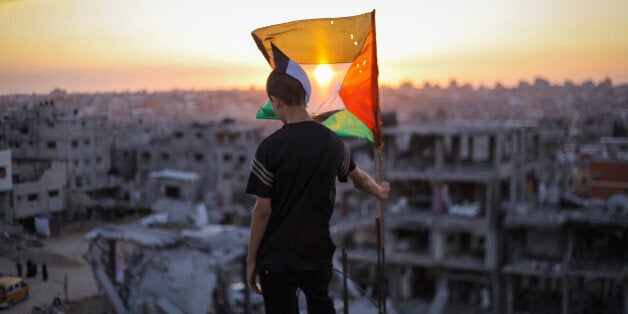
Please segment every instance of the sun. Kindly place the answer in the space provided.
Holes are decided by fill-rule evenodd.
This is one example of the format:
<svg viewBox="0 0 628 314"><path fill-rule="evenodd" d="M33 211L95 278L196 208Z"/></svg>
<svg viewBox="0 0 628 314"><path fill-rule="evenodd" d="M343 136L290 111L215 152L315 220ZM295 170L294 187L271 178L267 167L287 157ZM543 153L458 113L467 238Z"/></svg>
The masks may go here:
<svg viewBox="0 0 628 314"><path fill-rule="evenodd" d="M334 72L332 68L329 64L319 64L314 71L314 76L320 87L321 86L327 86L333 78L335 73Z"/></svg>

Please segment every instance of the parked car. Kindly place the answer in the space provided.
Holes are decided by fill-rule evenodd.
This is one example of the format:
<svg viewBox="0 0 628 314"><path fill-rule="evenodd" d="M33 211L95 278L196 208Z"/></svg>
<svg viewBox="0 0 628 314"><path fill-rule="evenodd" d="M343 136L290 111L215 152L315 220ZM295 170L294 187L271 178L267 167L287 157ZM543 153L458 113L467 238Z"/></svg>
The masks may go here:
<svg viewBox="0 0 628 314"><path fill-rule="evenodd" d="M16 303L29 297L29 286L19 277L0 277L0 308L7 308L12 306Z"/></svg>

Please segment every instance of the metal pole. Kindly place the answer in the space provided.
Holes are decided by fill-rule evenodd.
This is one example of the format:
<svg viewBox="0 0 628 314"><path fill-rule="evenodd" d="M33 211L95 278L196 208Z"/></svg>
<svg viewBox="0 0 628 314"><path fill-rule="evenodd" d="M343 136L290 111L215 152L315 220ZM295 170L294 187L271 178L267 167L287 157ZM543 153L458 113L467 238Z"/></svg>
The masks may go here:
<svg viewBox="0 0 628 314"><path fill-rule="evenodd" d="M379 314L383 314L383 309L382 304L383 306L382 289L383 285L382 284L383 275L381 269L382 271L382 259L383 259L381 247L381 231L380 227L381 227L379 218L375 218L375 224L377 235L377 262L376 269L377 283L376 287L377 289L378 311Z"/></svg>
<svg viewBox="0 0 628 314"><path fill-rule="evenodd" d="M343 310L344 314L349 314L348 292L347 281L348 272L346 247L342 247L342 261L343 283L343 305L344 303Z"/></svg>

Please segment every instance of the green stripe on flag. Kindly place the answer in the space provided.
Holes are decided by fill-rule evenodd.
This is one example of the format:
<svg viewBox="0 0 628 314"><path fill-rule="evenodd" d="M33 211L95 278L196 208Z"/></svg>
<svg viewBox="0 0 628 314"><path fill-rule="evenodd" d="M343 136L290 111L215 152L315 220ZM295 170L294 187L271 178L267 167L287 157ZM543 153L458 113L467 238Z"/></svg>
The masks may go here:
<svg viewBox="0 0 628 314"><path fill-rule="evenodd" d="M347 110L343 110L334 114L321 123L337 134L341 136L349 136L363 138L367 139L372 142L374 142L374 137L372 131L360 120L357 117Z"/></svg>
<svg viewBox="0 0 628 314"><path fill-rule="evenodd" d="M277 120L278 118L274 113L270 101L269 101L259 109L256 115L256 119L260 119Z"/></svg>
<svg viewBox="0 0 628 314"><path fill-rule="evenodd" d="M374 143L374 137L372 132L365 124L349 111L345 109L337 112L321 123L323 125L330 129L337 134L341 136L346 136L362 138L366 139ZM256 115L256 119L278 120L278 118L274 113L271 103L269 101L259 109Z"/></svg>

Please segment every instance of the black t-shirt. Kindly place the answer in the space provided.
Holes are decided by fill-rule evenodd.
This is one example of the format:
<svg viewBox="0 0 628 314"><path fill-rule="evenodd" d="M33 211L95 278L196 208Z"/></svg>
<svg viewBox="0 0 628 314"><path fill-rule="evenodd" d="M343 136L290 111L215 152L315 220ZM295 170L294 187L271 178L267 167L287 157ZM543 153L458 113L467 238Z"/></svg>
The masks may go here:
<svg viewBox="0 0 628 314"><path fill-rule="evenodd" d="M337 135L314 120L287 124L264 140L257 149L246 189L247 193L271 199L272 212L258 250L257 266L283 272L321 269L330 265L335 248L329 232L329 221L334 208L335 196L335 181L336 177L342 182L346 182L348 173L355 168L348 149Z"/></svg>

